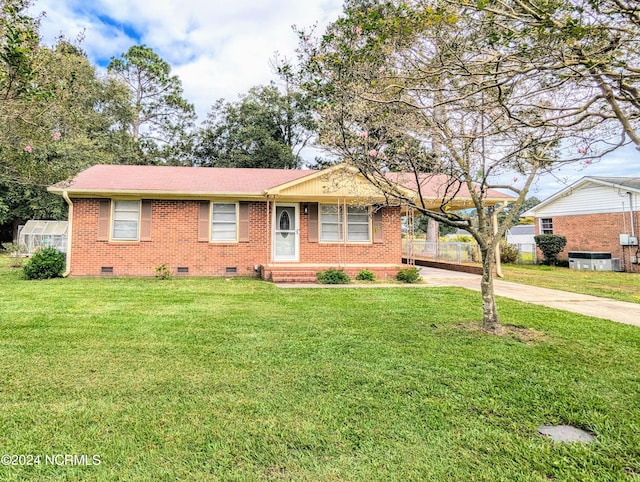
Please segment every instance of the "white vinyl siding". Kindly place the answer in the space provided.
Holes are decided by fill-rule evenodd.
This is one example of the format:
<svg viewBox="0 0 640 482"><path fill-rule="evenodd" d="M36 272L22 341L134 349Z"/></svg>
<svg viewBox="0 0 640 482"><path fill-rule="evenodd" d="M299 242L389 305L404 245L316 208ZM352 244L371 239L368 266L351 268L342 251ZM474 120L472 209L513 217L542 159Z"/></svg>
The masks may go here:
<svg viewBox="0 0 640 482"><path fill-rule="evenodd" d="M211 240L215 242L237 242L237 203L212 203L211 218Z"/></svg>
<svg viewBox="0 0 640 482"><path fill-rule="evenodd" d="M619 189L609 186L591 184L587 184L570 191L568 190L566 195L562 196L555 200L551 201L548 205L538 208L536 207L532 208L537 218L549 218L559 216L585 214L592 214L618 212L629 212L629 197L626 189ZM640 201L640 195L634 193L634 209L637 209Z"/></svg>
<svg viewBox="0 0 640 482"><path fill-rule="evenodd" d="M340 242L345 241L355 243L365 243L370 242L371 234L371 224L369 208L361 206L346 206L346 214L343 206L325 204L320 206L320 214L319 218L320 230L320 242Z"/></svg>
<svg viewBox="0 0 640 482"><path fill-rule="evenodd" d="M139 238L140 212L140 201L122 200L113 200L112 223L112 235L110 239L120 241L137 241Z"/></svg>

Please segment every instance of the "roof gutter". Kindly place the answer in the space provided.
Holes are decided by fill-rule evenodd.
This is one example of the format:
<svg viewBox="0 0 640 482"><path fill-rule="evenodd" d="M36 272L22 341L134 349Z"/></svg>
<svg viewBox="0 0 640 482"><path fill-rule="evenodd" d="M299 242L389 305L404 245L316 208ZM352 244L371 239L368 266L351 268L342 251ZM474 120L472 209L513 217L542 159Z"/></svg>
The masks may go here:
<svg viewBox="0 0 640 482"><path fill-rule="evenodd" d="M640 190L631 186L626 185L621 183L617 183L596 178L591 177L588 179L595 183L610 187L622 191L626 193L631 192L640 193Z"/></svg>
<svg viewBox="0 0 640 482"><path fill-rule="evenodd" d="M160 199L183 200L202 200L222 198L246 199L248 200L259 199L263 199L263 194L259 192L200 192L196 191L192 192L139 190L132 190L128 189L120 190L90 189L72 189L49 187L48 191L54 194L63 195L64 191L75 197L84 198L99 198L129 197L139 199Z"/></svg>
<svg viewBox="0 0 640 482"><path fill-rule="evenodd" d="M68 195L67 190L62 190L62 196L68 205L68 216L67 239L67 247L65 259L65 270L62 274L63 277L67 277L70 273L71 269L71 248L72 244L73 222L73 203Z"/></svg>

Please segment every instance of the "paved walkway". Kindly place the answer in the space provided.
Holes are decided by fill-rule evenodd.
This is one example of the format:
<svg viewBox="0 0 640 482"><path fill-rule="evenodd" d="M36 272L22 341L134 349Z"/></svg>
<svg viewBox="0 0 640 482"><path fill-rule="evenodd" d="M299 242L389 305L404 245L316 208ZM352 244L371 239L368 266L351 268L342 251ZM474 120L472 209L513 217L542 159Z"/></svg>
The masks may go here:
<svg viewBox="0 0 640 482"><path fill-rule="evenodd" d="M496 295L531 303L628 324L640 326L640 304L619 301L598 297L508 282L494 279L494 290ZM480 276L471 274L426 267L419 268L427 286L455 286L480 291Z"/></svg>

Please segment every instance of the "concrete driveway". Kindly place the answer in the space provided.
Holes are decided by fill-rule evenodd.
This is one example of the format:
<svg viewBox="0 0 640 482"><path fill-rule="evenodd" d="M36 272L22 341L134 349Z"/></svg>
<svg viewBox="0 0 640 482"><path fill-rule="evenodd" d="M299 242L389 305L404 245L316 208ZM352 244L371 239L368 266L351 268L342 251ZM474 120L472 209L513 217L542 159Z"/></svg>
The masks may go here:
<svg viewBox="0 0 640 482"><path fill-rule="evenodd" d="M531 303L623 323L640 326L640 304L612 300L604 298L579 294L503 281L496 278L494 282L494 289L496 295ZM428 286L455 286L480 291L480 275L452 271L421 266L420 271L425 281Z"/></svg>

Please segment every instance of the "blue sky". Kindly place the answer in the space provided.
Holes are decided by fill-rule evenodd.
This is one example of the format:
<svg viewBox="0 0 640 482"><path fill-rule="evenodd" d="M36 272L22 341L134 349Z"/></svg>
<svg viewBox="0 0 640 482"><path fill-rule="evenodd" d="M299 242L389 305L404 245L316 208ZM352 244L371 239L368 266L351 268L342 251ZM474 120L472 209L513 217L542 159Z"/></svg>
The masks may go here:
<svg viewBox="0 0 640 482"><path fill-rule="evenodd" d="M94 64L106 67L111 57L118 56L133 45L144 44L150 47L172 66L172 72L180 77L188 100L196 105L199 116L203 119L216 99L235 100L253 86L267 83L276 79L269 62L277 51L290 58L294 57L297 39L291 25L308 27L316 23L322 28L342 12L342 0L106 0L35 0L32 13L47 12L40 25L45 42L50 43L61 33L71 39L84 32L83 47Z"/></svg>
<svg viewBox="0 0 640 482"><path fill-rule="evenodd" d="M113 56L118 56L133 45L144 44L150 47L172 66L172 72L180 77L188 100L194 104L202 120L218 98L234 101L252 86L264 84L276 79L269 62L276 51L289 58L294 58L297 40L291 26L308 27L317 23L319 33L342 12L342 0L110 0L36 0L32 13L46 12L40 26L45 41L52 44L60 32L71 39L84 32L83 47L94 64L104 67ZM529 192L542 200L584 176L640 176L640 152L632 148L625 148L587 166L567 166L552 175L542 176Z"/></svg>
<svg viewBox="0 0 640 482"><path fill-rule="evenodd" d="M534 196L543 200L577 181L584 176L613 177L640 177L640 151L636 150L634 146L628 145L598 160L595 160L588 165L584 163L567 164L551 174L541 176L532 187L529 192L529 197Z"/></svg>

